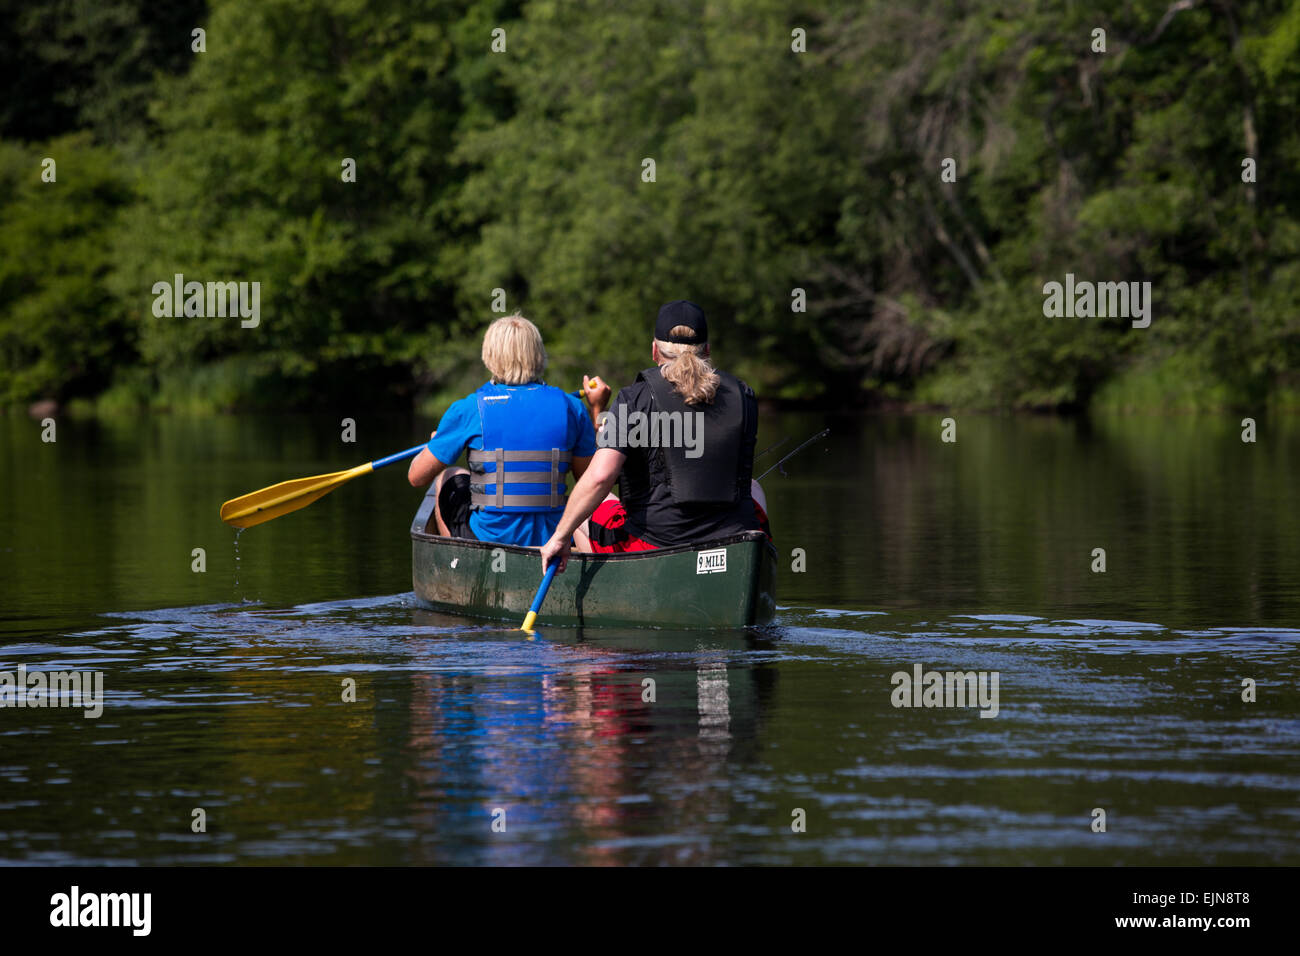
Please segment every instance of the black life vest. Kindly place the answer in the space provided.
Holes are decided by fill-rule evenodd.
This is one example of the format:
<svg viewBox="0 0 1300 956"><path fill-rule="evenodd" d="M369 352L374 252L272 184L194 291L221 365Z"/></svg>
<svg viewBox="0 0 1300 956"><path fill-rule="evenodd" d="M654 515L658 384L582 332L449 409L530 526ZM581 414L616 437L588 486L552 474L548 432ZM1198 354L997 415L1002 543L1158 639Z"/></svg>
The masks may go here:
<svg viewBox="0 0 1300 956"><path fill-rule="evenodd" d="M742 456L746 436L752 438L758 424L748 412L742 384L734 376L719 370L720 383L712 402L689 405L655 367L640 372L635 380L649 385L656 412L695 417L690 427L695 428L697 457L689 457L690 449L677 442L649 449L648 461L652 479L667 486L673 503L680 505L731 505L751 497L752 456ZM702 423L702 436L697 430Z"/></svg>

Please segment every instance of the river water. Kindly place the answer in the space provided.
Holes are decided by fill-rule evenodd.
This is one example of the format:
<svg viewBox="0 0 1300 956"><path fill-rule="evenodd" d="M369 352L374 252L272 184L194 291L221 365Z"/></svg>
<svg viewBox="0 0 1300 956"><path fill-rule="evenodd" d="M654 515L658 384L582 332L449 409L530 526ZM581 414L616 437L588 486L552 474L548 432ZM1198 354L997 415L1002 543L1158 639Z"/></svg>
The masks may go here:
<svg viewBox="0 0 1300 956"><path fill-rule="evenodd" d="M804 413L765 416L759 446L790 435L787 449L828 424L833 432L764 481L782 560L774 626L738 632L571 629L543 626L534 642L504 626L423 611L411 596L408 526L420 497L397 468L359 479L302 511L236 535L216 518L221 501L281 480L340 469L414 444L433 422L358 419L356 444L342 443L337 420L161 417L60 422L52 444L28 418L0 417L0 671L101 671L104 712L94 720L71 708L0 708L0 861L12 863L637 864L1300 864L1300 521L1294 503L1300 432L1295 421L1260 419L1258 442L1241 442L1239 418L1118 418L1091 422L956 415L956 442L941 442L941 415L843 417ZM922 671L997 674L997 707L896 707L894 674Z"/></svg>

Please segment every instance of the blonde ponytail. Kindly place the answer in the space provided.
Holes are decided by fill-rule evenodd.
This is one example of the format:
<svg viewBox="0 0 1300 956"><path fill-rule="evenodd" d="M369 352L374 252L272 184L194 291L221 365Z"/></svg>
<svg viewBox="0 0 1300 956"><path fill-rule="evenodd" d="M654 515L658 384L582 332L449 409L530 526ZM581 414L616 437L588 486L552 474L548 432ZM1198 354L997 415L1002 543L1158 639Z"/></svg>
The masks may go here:
<svg viewBox="0 0 1300 956"><path fill-rule="evenodd" d="M660 367L663 378L670 383L688 405L712 402L720 383L720 378L704 354L706 346L655 340L660 357L669 361ZM675 337L695 336L694 330L687 326L676 326L668 333Z"/></svg>

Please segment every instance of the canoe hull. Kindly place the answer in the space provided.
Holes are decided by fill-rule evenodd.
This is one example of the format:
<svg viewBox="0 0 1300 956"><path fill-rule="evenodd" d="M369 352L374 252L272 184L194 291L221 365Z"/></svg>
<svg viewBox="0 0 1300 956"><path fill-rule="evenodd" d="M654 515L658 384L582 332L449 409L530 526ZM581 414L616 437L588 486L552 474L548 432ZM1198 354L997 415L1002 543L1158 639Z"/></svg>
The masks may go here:
<svg viewBox="0 0 1300 956"><path fill-rule="evenodd" d="M768 624L775 612L776 550L761 532L750 532L699 545L619 555L572 554L566 572L555 577L539 616L543 625L613 626L691 628L732 628ZM428 516L418 515L411 532L414 594L423 604L441 611L482 618L522 621L542 578L537 549L437 536L423 532Z"/></svg>

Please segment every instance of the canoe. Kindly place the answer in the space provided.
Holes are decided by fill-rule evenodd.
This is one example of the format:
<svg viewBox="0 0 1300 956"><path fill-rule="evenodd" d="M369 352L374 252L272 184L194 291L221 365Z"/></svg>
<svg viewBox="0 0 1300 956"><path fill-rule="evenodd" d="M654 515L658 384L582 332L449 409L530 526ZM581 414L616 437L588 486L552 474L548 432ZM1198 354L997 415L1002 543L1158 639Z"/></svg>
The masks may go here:
<svg viewBox="0 0 1300 956"><path fill-rule="evenodd" d="M755 531L689 546L668 547L653 551L610 555L572 553L566 571L555 577L539 616L543 625L697 628L734 628L769 624L775 612L776 550L763 533ZM435 610L481 618L522 621L541 580L540 558L535 548L431 535L434 496L426 497L411 526L413 589L418 602Z"/></svg>

